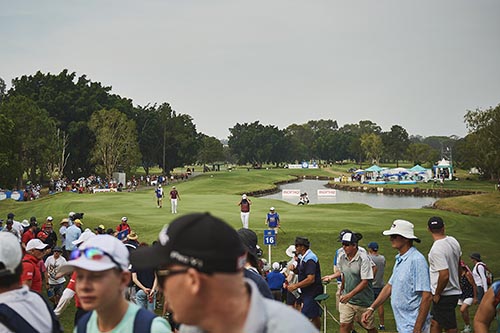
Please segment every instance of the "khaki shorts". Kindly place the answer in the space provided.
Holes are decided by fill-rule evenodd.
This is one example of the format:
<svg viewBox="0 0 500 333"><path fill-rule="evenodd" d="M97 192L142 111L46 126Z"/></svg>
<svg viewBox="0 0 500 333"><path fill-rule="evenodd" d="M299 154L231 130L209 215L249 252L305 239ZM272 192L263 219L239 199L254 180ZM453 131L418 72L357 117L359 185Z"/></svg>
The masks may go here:
<svg viewBox="0 0 500 333"><path fill-rule="evenodd" d="M340 323L350 323L357 322L361 324L361 316L367 309L367 307L359 306L347 303L340 303L339 307L340 317ZM374 311L371 311L371 315L368 318L368 322L361 325L367 330L375 328L374 323Z"/></svg>

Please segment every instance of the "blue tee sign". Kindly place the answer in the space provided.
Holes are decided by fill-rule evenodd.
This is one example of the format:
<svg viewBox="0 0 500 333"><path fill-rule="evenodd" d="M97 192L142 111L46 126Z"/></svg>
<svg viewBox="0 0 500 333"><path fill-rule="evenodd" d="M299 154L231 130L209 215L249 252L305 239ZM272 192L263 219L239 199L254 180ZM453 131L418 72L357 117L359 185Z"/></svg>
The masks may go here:
<svg viewBox="0 0 500 333"><path fill-rule="evenodd" d="M264 230L264 245L269 245L276 246L276 237L275 230Z"/></svg>

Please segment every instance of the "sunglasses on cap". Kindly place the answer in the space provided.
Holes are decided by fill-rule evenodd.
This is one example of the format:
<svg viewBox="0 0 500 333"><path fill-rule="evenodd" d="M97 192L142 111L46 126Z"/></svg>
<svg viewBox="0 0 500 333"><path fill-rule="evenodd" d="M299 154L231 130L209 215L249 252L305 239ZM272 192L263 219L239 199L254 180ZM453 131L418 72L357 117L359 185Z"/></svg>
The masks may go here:
<svg viewBox="0 0 500 333"><path fill-rule="evenodd" d="M109 254L102 250L98 248L91 248L81 249L83 250L76 248L78 249L73 250L70 255L70 260L74 260L79 258L83 255L86 258L90 260L94 260L98 261L104 258L104 257L108 257L117 267L122 272L122 268L120 264Z"/></svg>
<svg viewBox="0 0 500 333"><path fill-rule="evenodd" d="M160 287L163 287L164 283L168 277L169 277L180 274L186 274L189 269L190 268L186 268L184 269L173 270L169 269L160 269L156 270L156 273Z"/></svg>

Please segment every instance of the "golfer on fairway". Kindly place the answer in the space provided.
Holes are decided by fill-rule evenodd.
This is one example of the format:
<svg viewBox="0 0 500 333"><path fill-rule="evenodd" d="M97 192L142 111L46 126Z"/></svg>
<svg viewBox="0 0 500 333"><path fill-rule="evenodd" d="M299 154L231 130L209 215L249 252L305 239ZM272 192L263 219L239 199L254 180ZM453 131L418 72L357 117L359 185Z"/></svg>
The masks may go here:
<svg viewBox="0 0 500 333"><path fill-rule="evenodd" d="M155 194L157 202L157 206L158 208L162 208L162 202L164 197L164 193L161 184L159 184L157 188L155 190Z"/></svg>
<svg viewBox="0 0 500 333"><path fill-rule="evenodd" d="M274 207L270 207L270 211L267 215L265 223L268 227L270 229L275 231L275 234L277 234L280 226L280 218L278 213L276 212Z"/></svg>

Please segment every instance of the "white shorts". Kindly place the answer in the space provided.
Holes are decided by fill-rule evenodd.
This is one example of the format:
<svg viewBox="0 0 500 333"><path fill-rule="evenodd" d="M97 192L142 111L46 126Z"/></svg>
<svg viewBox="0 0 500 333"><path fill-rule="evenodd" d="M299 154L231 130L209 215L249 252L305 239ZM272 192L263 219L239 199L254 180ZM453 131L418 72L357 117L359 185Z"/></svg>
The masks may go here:
<svg viewBox="0 0 500 333"><path fill-rule="evenodd" d="M473 298L467 298L463 300L461 299L458 300L458 305L466 304L470 306L473 304Z"/></svg>

